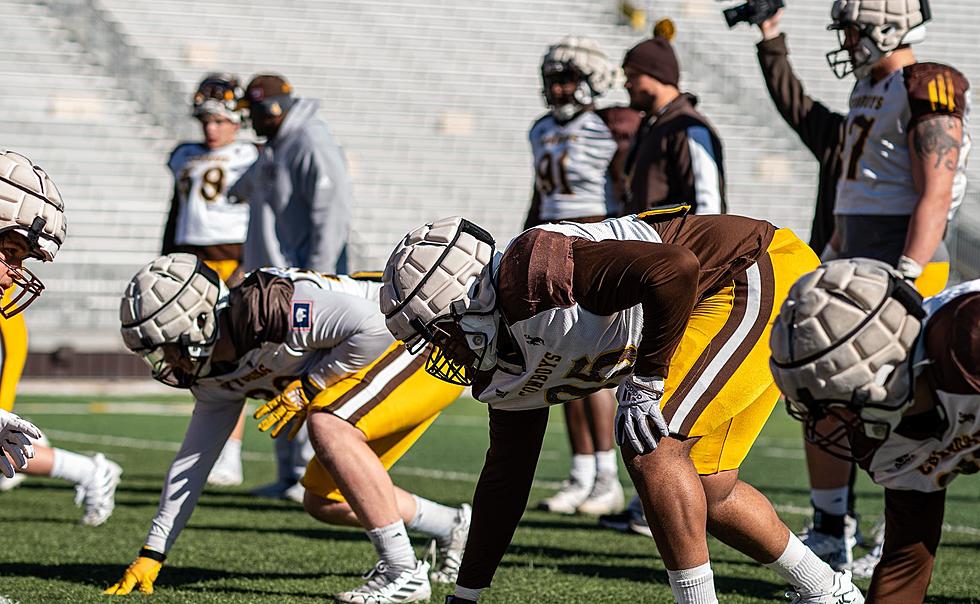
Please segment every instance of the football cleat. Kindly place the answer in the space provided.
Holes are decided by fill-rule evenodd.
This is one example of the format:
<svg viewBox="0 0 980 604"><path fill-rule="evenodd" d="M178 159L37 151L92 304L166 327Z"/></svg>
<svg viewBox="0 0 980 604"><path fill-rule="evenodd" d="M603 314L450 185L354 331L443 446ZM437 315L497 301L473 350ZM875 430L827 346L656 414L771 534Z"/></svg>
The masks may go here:
<svg viewBox="0 0 980 604"><path fill-rule="evenodd" d="M601 527L607 528L621 532L631 532L652 538L652 532L649 526L642 508L642 504L637 496L634 496L625 510L619 513L603 515L599 517L598 522Z"/></svg>
<svg viewBox="0 0 980 604"><path fill-rule="evenodd" d="M471 505L463 503L457 513L457 519L449 537L444 540L433 540L430 547L433 559L432 565L435 569L429 575L431 581L438 583L453 584L457 578L464 551L469 530L472 513Z"/></svg>
<svg viewBox="0 0 980 604"><path fill-rule="evenodd" d="M298 483L291 481L287 482L283 481L276 482L267 484L256 488L251 491L251 494L256 497L274 499L288 499L286 492Z"/></svg>
<svg viewBox="0 0 980 604"><path fill-rule="evenodd" d="M593 488L589 495L577 508L578 513L594 516L610 514L620 511L624 505L624 493L617 474L597 474Z"/></svg>
<svg viewBox="0 0 980 604"><path fill-rule="evenodd" d="M237 447L233 449L229 447L226 443L221 452L207 479L207 484L218 486L237 486L243 484L243 471L241 457Z"/></svg>
<svg viewBox="0 0 980 604"><path fill-rule="evenodd" d="M840 571L835 573L831 589L827 592L803 596L797 592L787 592L786 596L792 599L790 604L864 604L865 600L861 592L851 581L851 573L847 571Z"/></svg>
<svg viewBox="0 0 980 604"><path fill-rule="evenodd" d="M19 472L14 474L14 477L8 478L0 474L0 492L8 492L16 488L27 479L27 475L26 474Z"/></svg>
<svg viewBox="0 0 980 604"><path fill-rule="evenodd" d="M836 572L850 567L853 561L853 549L857 543L855 538L857 523L853 518L846 516L845 521L844 537L838 537L817 531L810 526L805 528L798 536L804 544L816 554L818 558L828 563Z"/></svg>
<svg viewBox="0 0 980 604"><path fill-rule="evenodd" d="M853 576L863 579L871 579L875 569L882 557L885 530L884 519L880 519L876 524L873 530L874 538L873 546L869 553L854 561L851 568Z"/></svg>
<svg viewBox="0 0 980 604"><path fill-rule="evenodd" d="M586 485L579 482L572 476L569 479L562 482L558 491L550 497L539 502L536 507L540 510L569 515L576 513L579 506L586 501L592 490L592 485Z"/></svg>
<svg viewBox="0 0 980 604"><path fill-rule="evenodd" d="M88 480L76 486L75 504L83 507L84 512L80 522L87 526L98 526L106 522L112 514L115 503L114 498L116 489L119 483L122 470L119 465L105 458L103 454L99 453L92 457L96 468Z"/></svg>
<svg viewBox="0 0 980 604"><path fill-rule="evenodd" d="M384 561L380 561L363 577L367 580L365 584L353 590L334 595L336 602L352 604L393 604L409 602L427 601L431 595L431 587L429 582L428 573L430 568L429 563L419 560L414 569L407 569L400 572L389 571Z"/></svg>

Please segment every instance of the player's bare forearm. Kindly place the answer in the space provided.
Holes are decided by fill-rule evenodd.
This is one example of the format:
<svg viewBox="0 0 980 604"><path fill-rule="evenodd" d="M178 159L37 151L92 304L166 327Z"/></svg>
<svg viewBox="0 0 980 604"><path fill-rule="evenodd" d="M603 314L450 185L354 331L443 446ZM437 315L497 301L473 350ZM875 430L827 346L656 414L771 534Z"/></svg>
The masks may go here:
<svg viewBox="0 0 980 604"><path fill-rule="evenodd" d="M939 116L919 122L910 133L910 142L913 175L920 199L911 217L903 254L923 266L932 258L944 235L949 210L952 202L953 184L959 161L959 155L963 132L962 121L955 117Z"/></svg>

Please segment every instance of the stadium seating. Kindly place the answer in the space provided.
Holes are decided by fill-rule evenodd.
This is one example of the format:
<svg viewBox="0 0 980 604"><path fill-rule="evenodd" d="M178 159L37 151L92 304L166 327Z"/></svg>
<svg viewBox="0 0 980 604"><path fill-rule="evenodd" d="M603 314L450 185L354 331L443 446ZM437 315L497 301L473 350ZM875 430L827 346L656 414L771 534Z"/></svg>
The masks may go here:
<svg viewBox="0 0 980 604"><path fill-rule="evenodd" d="M161 97L187 103L198 79L209 70L233 71L245 78L262 71L280 72L290 79L299 95L319 99L322 114L347 152L355 182L355 223L351 238L352 269L379 268L396 238L421 221L455 213L464 214L492 230L502 243L518 232L532 188L526 129L543 110L538 72L540 58L550 41L569 32L596 37L615 61L642 36L620 23L618 3L583 0L499 0L493 3L446 2L438 0L355 0L341 3L163 0L99 0L99 15L120 32L130 52L166 69L169 81L153 83ZM0 55L6 85L0 93L0 122L6 147L24 150L55 175L70 206L70 239L57 264L40 271L50 289L27 317L33 333L32 349L45 350L67 342L80 349L118 348L115 304L126 278L157 251L171 185L163 164L179 133L195 132L190 119L153 116L111 77L111 68L78 43L60 16L71 0L42 3L16 0L0 4L0 36L15 41L18 52ZM758 33L744 26L729 32L714 0L658 0L651 3L652 20L669 15L678 23L676 44L682 65L682 87L696 93L725 141L730 210L767 219L807 235L816 182L816 164L771 107L759 75L754 46ZM829 2L795 2L785 18L795 63L810 90L831 106L844 111L850 81L836 81L822 56L836 44L834 36L825 31ZM935 34L920 49L921 56L954 62L980 82L977 58L968 63L966 48L980 20L970 1L936 14ZM617 86L607 102L625 102L625 93Z"/></svg>

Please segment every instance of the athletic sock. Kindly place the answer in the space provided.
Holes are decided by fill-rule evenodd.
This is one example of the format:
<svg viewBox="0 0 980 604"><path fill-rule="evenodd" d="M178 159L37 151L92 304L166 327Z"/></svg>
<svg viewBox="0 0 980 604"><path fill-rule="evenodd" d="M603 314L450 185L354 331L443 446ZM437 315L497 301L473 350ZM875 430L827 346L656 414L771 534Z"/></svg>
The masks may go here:
<svg viewBox="0 0 980 604"><path fill-rule="evenodd" d="M596 475L618 475L617 451L614 449L607 451L597 451L594 456L596 465Z"/></svg>
<svg viewBox="0 0 980 604"><path fill-rule="evenodd" d="M710 566L710 561L705 564L689 569L675 571L667 570L668 578L675 600L679 604L717 604L718 600L714 590L713 575Z"/></svg>
<svg viewBox="0 0 980 604"><path fill-rule="evenodd" d="M91 478L95 471L95 464L92 458L72 452L57 448L53 448L53 461L50 476L54 478L62 479L77 484L85 483Z"/></svg>
<svg viewBox="0 0 980 604"><path fill-rule="evenodd" d="M396 574L404 570L411 570L415 568L417 561L403 521L399 520L393 524L366 531L381 560Z"/></svg>
<svg viewBox="0 0 980 604"><path fill-rule="evenodd" d="M583 455L575 454L572 458L572 466L570 471L570 475L576 483L583 485L590 490L594 484L596 472L596 458L594 454Z"/></svg>
<svg viewBox="0 0 980 604"><path fill-rule="evenodd" d="M416 505L416 510L415 514L409 523L408 528L427 534L439 540L444 540L450 538L457 521L459 509L440 504L413 494Z"/></svg>
<svg viewBox="0 0 980 604"><path fill-rule="evenodd" d="M814 531L838 537L844 537L844 519L848 506L848 487L825 489L811 489L811 501L814 508Z"/></svg>
<svg viewBox="0 0 980 604"><path fill-rule="evenodd" d="M786 581L796 588L801 596L805 596L824 593L829 593L832 588L835 573L829 565L821 560L795 536L791 533L785 550L776 561L765 565Z"/></svg>

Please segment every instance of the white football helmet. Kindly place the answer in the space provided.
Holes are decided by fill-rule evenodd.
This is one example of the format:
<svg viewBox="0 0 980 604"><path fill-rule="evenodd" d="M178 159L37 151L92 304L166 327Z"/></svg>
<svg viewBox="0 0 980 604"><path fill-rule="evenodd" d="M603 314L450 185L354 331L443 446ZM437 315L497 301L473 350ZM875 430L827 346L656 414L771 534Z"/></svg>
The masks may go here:
<svg viewBox="0 0 980 604"><path fill-rule="evenodd" d="M194 117L200 118L206 115L219 115L235 123L241 123L243 115L242 102L244 91L236 77L225 73L211 73L199 85L192 99L193 113Z"/></svg>
<svg viewBox="0 0 980 604"><path fill-rule="evenodd" d="M46 172L26 157L16 152L0 149L0 234L10 231L18 233L27 239L30 256L45 261L52 261L65 240L67 228L62 197L56 186ZM24 310L43 291L44 286L31 271L21 266L15 266L3 261L17 288L11 297L0 309L0 315L8 318Z"/></svg>
<svg viewBox="0 0 980 604"><path fill-rule="evenodd" d="M228 304L228 289L215 272L192 254L174 253L154 260L139 270L129 283L120 303L121 334L127 348L142 357L150 367L154 378L170 386L185 388L192 386L198 377L207 374L211 352L218 335L218 315Z"/></svg>
<svg viewBox="0 0 980 604"><path fill-rule="evenodd" d="M611 86L614 79L614 72L605 53L601 49L596 41L586 37L567 36L550 46L542 60L541 71L543 83L543 95L554 116L561 121L567 121L584 107L593 104L595 99L606 93ZM565 82L578 82L572 102L559 104L552 96L551 85L554 81Z"/></svg>
<svg viewBox="0 0 980 604"><path fill-rule="evenodd" d="M804 422L807 439L833 454L848 457L851 435L855 433L878 440L886 439L913 401L912 351L925 316L921 296L896 270L884 263L862 258L829 261L802 277L793 285L772 328L770 366L777 385L785 396L790 415ZM828 416L841 420L830 434L817 434L816 423Z"/></svg>
<svg viewBox="0 0 980 604"><path fill-rule="evenodd" d="M460 217L449 217L427 224L408 233L391 254L384 271L380 302L389 331L413 353L420 351L428 343L433 343L426 369L433 375L451 383L466 385L472 382L468 368L487 369L486 364L496 357L492 353L496 321L484 319L492 315L495 296L488 273L495 251L493 237L480 227ZM472 362L461 361L458 354L452 353L465 345L474 355Z"/></svg>
<svg viewBox="0 0 980 604"><path fill-rule="evenodd" d="M840 79L853 72L859 80L867 77L878 60L901 46L922 42L925 38L925 23L932 19L928 0L835 0L831 13L832 22L827 29L838 32L840 47L826 55L831 68ZM858 35L858 40L848 40L848 31L851 27Z"/></svg>

